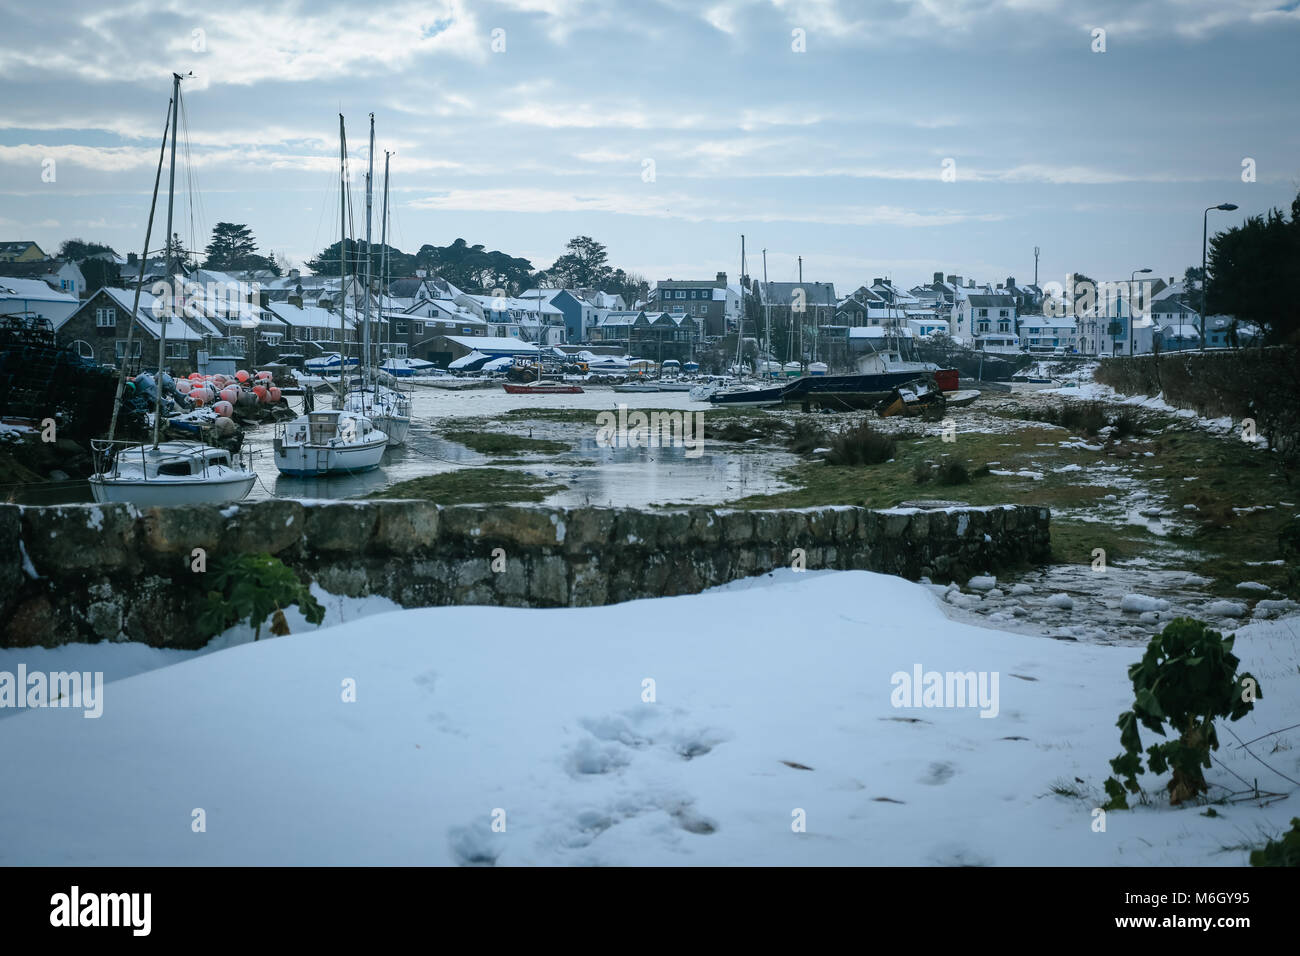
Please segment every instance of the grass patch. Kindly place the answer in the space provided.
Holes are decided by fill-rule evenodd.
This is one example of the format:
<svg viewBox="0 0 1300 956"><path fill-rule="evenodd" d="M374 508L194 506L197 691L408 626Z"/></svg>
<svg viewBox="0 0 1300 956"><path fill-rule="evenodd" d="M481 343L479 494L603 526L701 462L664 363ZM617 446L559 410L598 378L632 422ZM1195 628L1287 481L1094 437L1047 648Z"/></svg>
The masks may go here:
<svg viewBox="0 0 1300 956"><path fill-rule="evenodd" d="M442 505L492 503L539 503L552 494L565 489L565 485L547 482L532 475L512 469L492 468L464 468L453 471L403 481L366 497L390 499L419 499L430 500Z"/></svg>
<svg viewBox="0 0 1300 956"><path fill-rule="evenodd" d="M543 439L537 439L505 433L458 430L441 433L443 438L464 445L472 450L485 455L515 455L528 452L547 453L556 453L569 451L571 447L567 442Z"/></svg>
<svg viewBox="0 0 1300 956"><path fill-rule="evenodd" d="M825 456L826 464L833 466L856 466L881 464L895 458L897 441L894 436L876 431L868 420L864 419L856 425L846 426L831 438L828 452Z"/></svg>

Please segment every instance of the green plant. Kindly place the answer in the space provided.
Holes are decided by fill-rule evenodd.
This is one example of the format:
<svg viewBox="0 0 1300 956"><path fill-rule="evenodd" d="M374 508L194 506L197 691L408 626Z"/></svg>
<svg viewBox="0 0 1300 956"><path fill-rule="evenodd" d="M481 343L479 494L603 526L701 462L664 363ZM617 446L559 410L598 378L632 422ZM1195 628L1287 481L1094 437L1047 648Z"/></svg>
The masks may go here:
<svg viewBox="0 0 1300 956"><path fill-rule="evenodd" d="M1118 721L1124 753L1109 762L1124 783L1110 776L1104 786L1110 798L1107 809L1127 809L1125 790L1137 794L1141 792L1135 776L1142 773L1139 723L1163 737L1175 732L1177 738L1153 745L1146 750L1148 769L1157 774L1173 768L1168 788L1171 804L1177 805L1208 790L1202 770L1211 766L1210 751L1219 749L1214 719L1221 716L1236 721L1252 709L1254 700L1263 696L1257 681L1249 673L1236 674L1239 659L1232 653L1234 638L1209 629L1205 623L1189 618L1177 618L1152 638L1141 661L1132 665L1128 672L1136 695L1133 709L1120 715Z"/></svg>
<svg viewBox="0 0 1300 956"><path fill-rule="evenodd" d="M880 464L895 458L896 442L894 436L875 431L867 420L863 420L859 424L843 428L831 439L829 451L824 458L829 465L846 465L851 466Z"/></svg>
<svg viewBox="0 0 1300 956"><path fill-rule="evenodd" d="M310 623L319 624L324 618L324 609L311 594L308 585L299 580L295 572L279 559L267 553L233 556L218 556L209 571L214 587L208 590L206 604L198 619L199 626L209 635L215 635L244 620L249 620L255 628L255 640L260 639L261 624L268 615L274 615L271 628L272 634L281 635L290 633L282 609L296 604Z"/></svg>
<svg viewBox="0 0 1300 956"><path fill-rule="evenodd" d="M956 459L944 459L939 465L936 476L939 484L949 486L970 484L971 479L970 474L964 463Z"/></svg>
<svg viewBox="0 0 1300 956"><path fill-rule="evenodd" d="M1262 849L1253 850L1250 854L1249 861L1252 866L1284 866L1291 867L1300 866L1300 818L1293 818L1291 822L1292 826L1279 840L1269 840Z"/></svg>
<svg viewBox="0 0 1300 956"><path fill-rule="evenodd" d="M787 446L794 454L805 455L812 453L815 449L826 445L827 439L825 431L813 423L803 420L799 420L792 427L787 442Z"/></svg>
<svg viewBox="0 0 1300 956"><path fill-rule="evenodd" d="M931 463L927 461L919 461L914 464L912 474L913 482L918 485L928 483L934 476L935 471Z"/></svg>

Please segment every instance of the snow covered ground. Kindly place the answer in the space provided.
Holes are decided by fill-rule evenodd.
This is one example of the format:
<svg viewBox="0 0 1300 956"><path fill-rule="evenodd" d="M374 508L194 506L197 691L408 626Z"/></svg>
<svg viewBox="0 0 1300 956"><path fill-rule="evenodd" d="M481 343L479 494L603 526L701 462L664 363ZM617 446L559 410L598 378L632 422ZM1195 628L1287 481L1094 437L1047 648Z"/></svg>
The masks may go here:
<svg viewBox="0 0 1300 956"><path fill-rule="evenodd" d="M953 620L930 589L871 572L784 572L695 595L584 609L440 608L379 613L304 633L190 655L118 645L1 653L0 669L107 666L113 655L130 659L118 673L156 667L107 684L98 720L71 709L29 709L0 721L6 783L0 793L0 864L538 864L1235 865L1300 812L1294 795L1262 808L1252 802L1172 809L1163 798L1163 779L1140 777L1153 796L1151 806L1107 814L1105 832L1096 832L1093 812L1120 742L1114 719L1132 703L1126 669L1141 649L1015 634ZM1265 692L1252 715L1230 727L1245 741L1300 721L1296 617L1251 624L1239 630L1236 650ZM989 697L975 706L913 707L896 676L924 672L977 672ZM1296 788L1249 757L1223 729L1212 798L1246 788L1231 772L1282 794ZM1300 731L1292 730L1251 747L1287 776L1300 777Z"/></svg>

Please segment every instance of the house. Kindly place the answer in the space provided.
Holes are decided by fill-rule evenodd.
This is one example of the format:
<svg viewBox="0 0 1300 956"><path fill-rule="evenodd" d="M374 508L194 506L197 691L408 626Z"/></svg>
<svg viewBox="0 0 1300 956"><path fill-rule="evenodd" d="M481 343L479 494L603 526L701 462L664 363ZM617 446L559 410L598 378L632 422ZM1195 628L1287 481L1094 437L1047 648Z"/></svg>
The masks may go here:
<svg viewBox="0 0 1300 956"><path fill-rule="evenodd" d="M772 328L794 330L809 329L814 330L828 326L832 327L831 335L839 335L845 323L836 319L840 304L832 283L806 282L759 282L758 286L758 304L766 326L769 320ZM800 339L800 332L792 332L795 338Z"/></svg>
<svg viewBox="0 0 1300 956"><path fill-rule="evenodd" d="M533 298L462 294L453 301L458 305L473 313L488 323L490 336L519 338L524 341L548 345L562 344L565 336L564 312L547 302L545 296Z"/></svg>
<svg viewBox="0 0 1300 956"><path fill-rule="evenodd" d="M1078 337L1076 324L1073 317L1047 317L1036 315L1024 315L1019 319L1019 336L1022 347L1031 352L1049 352L1062 349L1068 352L1075 352L1078 348Z"/></svg>
<svg viewBox="0 0 1300 956"><path fill-rule="evenodd" d="M622 345L625 351L630 352L633 329L645 329L649 323L644 311L621 310L609 312L600 317L589 333L590 340L594 343L614 343Z"/></svg>
<svg viewBox="0 0 1300 956"><path fill-rule="evenodd" d="M682 362L692 360L695 346L699 340L704 317L685 314L660 313L640 313L644 321L630 325L629 353L660 361L667 359L675 359Z"/></svg>
<svg viewBox="0 0 1300 956"><path fill-rule="evenodd" d="M645 311L649 313L666 312L673 315L689 315L702 323L703 335L709 337L723 336L739 318L742 289L729 287L726 272L717 272L714 280L660 280L651 291Z"/></svg>
<svg viewBox="0 0 1300 956"><path fill-rule="evenodd" d="M981 294L971 291L974 287L956 288L956 317L953 334L955 340L982 350L1005 350L1019 347L1016 331L1017 312L1015 299L1011 295L999 294Z"/></svg>
<svg viewBox="0 0 1300 956"><path fill-rule="evenodd" d="M1156 334L1160 350L1165 351L1178 351L1196 349L1200 347L1200 331L1197 325L1186 323L1172 323L1167 325L1158 325Z"/></svg>
<svg viewBox="0 0 1300 956"><path fill-rule="evenodd" d="M41 316L56 326L77 310L79 303L75 295L55 290L47 283L37 279L0 276L0 315L30 314Z"/></svg>
<svg viewBox="0 0 1300 956"><path fill-rule="evenodd" d="M85 277L76 262L57 260L42 260L44 261L26 262L0 263L0 278L26 278L44 281L54 289L79 298L85 294L87 284Z"/></svg>
<svg viewBox="0 0 1300 956"><path fill-rule="evenodd" d="M203 348L205 337L176 316L166 319L167 301L141 290L129 357L126 345L136 291L103 286L55 326L56 340L86 358L107 366L118 366L125 361L133 369L156 369L159 365L159 347L162 341L164 320L166 325L165 366L180 376L198 370L198 351Z"/></svg>
<svg viewBox="0 0 1300 956"><path fill-rule="evenodd" d="M343 319L340 329L340 316L336 311L315 305L304 305L296 300L288 302L269 302L267 308L283 328L283 338L279 347L280 355L302 355L306 358L315 358L322 354L342 351L342 345L356 341L356 326L350 317Z"/></svg>
<svg viewBox="0 0 1300 956"><path fill-rule="evenodd" d="M598 308L595 304L585 299L577 292L564 289L532 289L522 293L520 298L526 301L535 300L540 296L543 301L558 309L562 313L565 330L565 342L578 344L586 340L587 332L596 319Z"/></svg>
<svg viewBox="0 0 1300 956"><path fill-rule="evenodd" d="M0 243L0 263L33 262L50 258L35 242L27 241L7 241Z"/></svg>
<svg viewBox="0 0 1300 956"><path fill-rule="evenodd" d="M446 299L423 299L408 311L388 313L394 346L390 354L394 358L409 357L436 362L445 357L445 345L434 346L435 340L443 336L486 337L493 331L487 322L474 313ZM497 326L500 331L505 338L504 327Z"/></svg>

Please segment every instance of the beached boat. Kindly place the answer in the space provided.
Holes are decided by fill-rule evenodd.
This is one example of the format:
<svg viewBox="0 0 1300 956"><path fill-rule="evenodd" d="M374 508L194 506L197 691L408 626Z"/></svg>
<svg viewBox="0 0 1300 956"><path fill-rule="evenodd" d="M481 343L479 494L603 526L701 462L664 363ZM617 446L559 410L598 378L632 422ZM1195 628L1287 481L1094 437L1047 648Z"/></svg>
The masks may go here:
<svg viewBox="0 0 1300 956"><path fill-rule="evenodd" d="M127 503L142 507L224 503L242 500L249 492L257 478L252 471L235 463L226 449L211 447L198 442L178 441L131 445L106 441L92 440L97 460L106 462L105 468L88 479L95 501L102 503Z"/></svg>
<svg viewBox="0 0 1300 956"><path fill-rule="evenodd" d="M318 477L327 475L360 473L378 467L388 440L387 435L380 430L365 416L345 409L333 409L322 411L314 411L277 425L273 445L275 465L282 474L301 477Z"/></svg>
<svg viewBox="0 0 1300 956"><path fill-rule="evenodd" d="M504 390L510 394L579 394L584 392L583 388L573 384L541 381L530 383L503 383Z"/></svg>
<svg viewBox="0 0 1300 956"><path fill-rule="evenodd" d="M633 381L619 384L612 386L613 391L623 393L645 393L665 391L658 383L650 382Z"/></svg>

